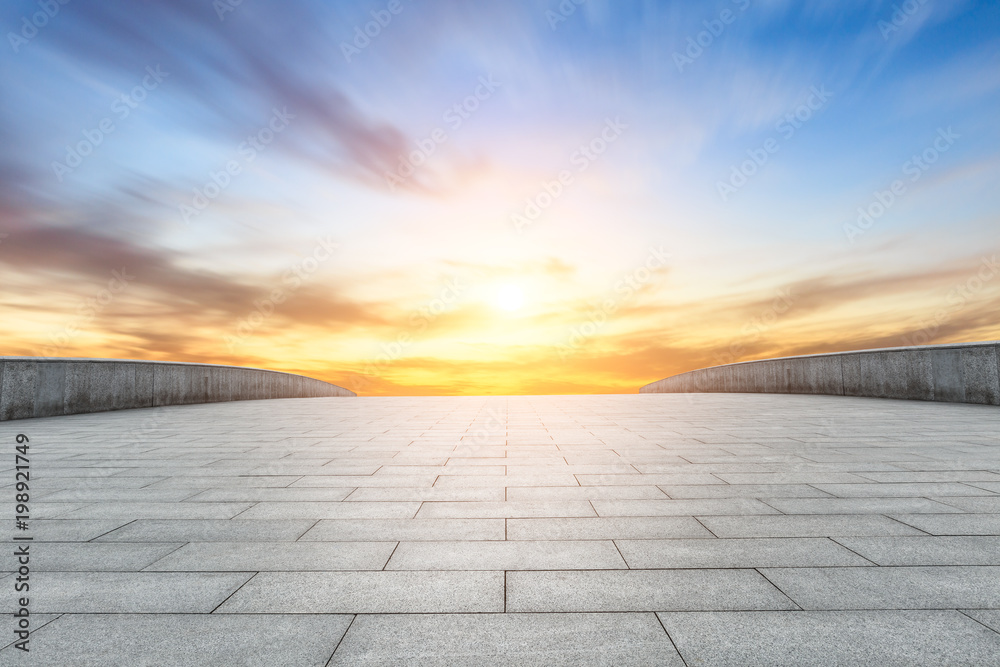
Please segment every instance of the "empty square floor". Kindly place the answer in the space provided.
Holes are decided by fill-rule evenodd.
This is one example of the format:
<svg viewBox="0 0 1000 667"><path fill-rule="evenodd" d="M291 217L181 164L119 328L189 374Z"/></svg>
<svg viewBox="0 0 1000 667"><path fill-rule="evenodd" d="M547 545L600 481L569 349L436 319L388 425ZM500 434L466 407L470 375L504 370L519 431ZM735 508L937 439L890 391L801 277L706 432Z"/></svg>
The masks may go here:
<svg viewBox="0 0 1000 667"><path fill-rule="evenodd" d="M51 665L734 665L1000 665L1000 408L984 406L819 396L722 394L603 396L294 399L169 407L0 423L8 451L3 480L12 534L0 567L12 606L19 573L15 545L30 544L30 654L16 649L16 619L8 614L0 664ZM27 530L14 529L15 437L19 432L29 437L30 495Z"/></svg>

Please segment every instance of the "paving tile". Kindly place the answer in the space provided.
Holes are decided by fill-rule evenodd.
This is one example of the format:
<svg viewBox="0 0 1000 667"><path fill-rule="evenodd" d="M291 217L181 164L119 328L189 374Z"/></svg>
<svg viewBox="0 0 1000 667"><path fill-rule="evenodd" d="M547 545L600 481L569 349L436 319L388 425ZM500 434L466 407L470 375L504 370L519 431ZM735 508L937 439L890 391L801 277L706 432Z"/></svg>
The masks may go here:
<svg viewBox="0 0 1000 667"><path fill-rule="evenodd" d="M720 472L746 472L763 471L760 465L751 463L711 463L695 464L686 462L682 463L669 462L665 463L649 462L645 460L637 460L633 458L632 463L635 469L644 474L700 474ZM662 460L662 456L656 456L652 461Z"/></svg>
<svg viewBox="0 0 1000 667"><path fill-rule="evenodd" d="M399 544L385 569L390 570L559 570L582 569L626 569L626 565L614 543L608 541L499 541L459 542L404 542Z"/></svg>
<svg viewBox="0 0 1000 667"><path fill-rule="evenodd" d="M75 542L51 542L33 546L30 550L30 565L33 572L57 571L68 572L132 572L139 571L182 546L182 543L113 543L91 542L87 543Z"/></svg>
<svg viewBox="0 0 1000 667"><path fill-rule="evenodd" d="M995 493L1000 493L1000 482L970 482L965 484L975 489L980 489Z"/></svg>
<svg viewBox="0 0 1000 667"><path fill-rule="evenodd" d="M961 470L959 471L915 472L873 472L861 473L861 475L871 481L888 483L899 482L1000 482L1000 473L978 470Z"/></svg>
<svg viewBox="0 0 1000 667"><path fill-rule="evenodd" d="M448 541L503 540L505 536L504 520L495 518L483 519L419 519L400 520L384 519L360 520L320 520L299 539L303 541Z"/></svg>
<svg viewBox="0 0 1000 667"><path fill-rule="evenodd" d="M461 476L465 475L474 476L482 476L486 475L495 476L502 476L510 474L512 466L502 465L466 465L458 464L446 465L443 463L433 468L440 475ZM547 471L546 469L534 466L523 466L523 473L530 474L539 474ZM557 470L553 468L552 472L568 472L564 469ZM561 466L565 469L565 462ZM428 472L430 472L430 467L428 466Z"/></svg>
<svg viewBox="0 0 1000 667"><path fill-rule="evenodd" d="M900 471L925 472L981 471L989 469L994 473L997 462L996 457L988 450L965 443L955 442L935 449L931 455L940 460L932 460L925 458L917 461L899 462L896 465ZM983 454L983 456L969 456L977 451Z"/></svg>
<svg viewBox="0 0 1000 667"><path fill-rule="evenodd" d="M825 483L858 483L869 482L868 474L864 477L849 473L805 472L779 472L775 473L716 473L718 478L729 484L802 484ZM896 474L894 473L880 473L884 474Z"/></svg>
<svg viewBox="0 0 1000 667"><path fill-rule="evenodd" d="M214 502L208 503L186 502L164 503L146 503L133 502L129 503L105 503L90 506L69 513L62 517L66 519L89 519L93 520L110 519L229 519L253 506L252 502L228 503Z"/></svg>
<svg viewBox="0 0 1000 667"><path fill-rule="evenodd" d="M939 566L935 567L803 568L781 568L760 570L767 578L804 609L816 610L831 609L915 609L994 608L1000 607L1000 567Z"/></svg>
<svg viewBox="0 0 1000 667"><path fill-rule="evenodd" d="M1000 610L961 610L965 615L969 616L1000 634Z"/></svg>
<svg viewBox="0 0 1000 667"><path fill-rule="evenodd" d="M75 667L105 667L109 665L156 665L160 667L189 667L193 665L239 665L249 667L323 667L354 617L327 615L284 615L98 614L64 615L33 634L29 659L12 647L0 652L0 664L71 665Z"/></svg>
<svg viewBox="0 0 1000 667"><path fill-rule="evenodd" d="M483 466L505 466L507 462L506 457L502 456L503 452L501 451L501 456L497 457L472 457L452 456L447 459L446 467Z"/></svg>
<svg viewBox="0 0 1000 667"><path fill-rule="evenodd" d="M959 511L984 514L1000 514L1000 496L982 497L946 497L936 498L939 502L955 508Z"/></svg>
<svg viewBox="0 0 1000 667"><path fill-rule="evenodd" d="M202 477L190 476L182 474L150 484L144 488L155 489L195 489L218 488L248 488L285 487L298 480L302 476L238 476L216 477Z"/></svg>
<svg viewBox="0 0 1000 667"><path fill-rule="evenodd" d="M542 472L549 473L567 473L573 475L632 474L639 474L639 470L627 462L579 462L567 463L564 458L563 463L546 466L542 466L532 463L527 463L510 464L506 466L508 475L530 475Z"/></svg>
<svg viewBox="0 0 1000 667"><path fill-rule="evenodd" d="M879 483L857 484L813 484L815 488L826 492L834 496L848 498L907 497L955 496L982 496L990 493L965 484L949 482L927 482L923 483Z"/></svg>
<svg viewBox="0 0 1000 667"><path fill-rule="evenodd" d="M852 536L919 535L921 531L887 517L871 515L781 515L777 516L705 516L699 521L715 535L722 538L759 537L822 537L842 535ZM916 517L929 516L950 519L954 515L911 515Z"/></svg>
<svg viewBox="0 0 1000 667"><path fill-rule="evenodd" d="M117 477L103 478L83 478L39 480L32 479L31 489L35 491L52 490L73 490L77 489L110 490L139 489L165 480L164 476L156 477L140 478L136 477L128 478ZM12 482L3 486L14 486Z"/></svg>
<svg viewBox="0 0 1000 667"><path fill-rule="evenodd" d="M40 572L31 576L31 613L177 613L208 614L251 578L252 573L172 573L150 572L127 573L109 572Z"/></svg>
<svg viewBox="0 0 1000 667"><path fill-rule="evenodd" d="M76 511L91 506L87 503L75 503L53 502L38 501L31 503L31 515L35 520L65 518L70 514Z"/></svg>
<svg viewBox="0 0 1000 667"><path fill-rule="evenodd" d="M524 571L507 573L507 612L621 612L687 610L719 610L796 609L795 605L755 570L684 570Z"/></svg>
<svg viewBox="0 0 1000 667"><path fill-rule="evenodd" d="M657 539L712 537L711 533L698 521L690 517L608 517L610 518L507 519L507 540L580 540Z"/></svg>
<svg viewBox="0 0 1000 667"><path fill-rule="evenodd" d="M357 617L330 662L330 666L350 666L417 665L423 667L447 665L472 664L494 667L612 665L684 667L669 639L653 614L639 614L522 614L366 615Z"/></svg>
<svg viewBox="0 0 1000 667"><path fill-rule="evenodd" d="M943 515L901 514L891 516L897 521L933 535L987 535L1000 536L1000 514L965 514Z"/></svg>
<svg viewBox="0 0 1000 667"><path fill-rule="evenodd" d="M628 474L606 475L576 475L581 486L604 486L637 485L641 486L656 485L685 485L724 484L721 479L708 473L693 473L661 474Z"/></svg>
<svg viewBox="0 0 1000 667"><path fill-rule="evenodd" d="M248 509L239 516L242 520L292 519L397 519L412 518L421 506L420 502L370 502L356 503L338 502L334 503L320 502L293 502L261 502Z"/></svg>
<svg viewBox="0 0 1000 667"><path fill-rule="evenodd" d="M447 488L462 487L510 487L523 486L527 487L546 486L559 486L574 487L579 486L578 479L571 474L522 475L441 475L434 484L435 487Z"/></svg>
<svg viewBox="0 0 1000 667"><path fill-rule="evenodd" d="M163 477L180 478L210 482L215 479L226 479L248 475L251 475L252 466L214 467L205 465L198 467L193 467L189 465L177 465L179 466L133 468L120 472L116 476L121 478L159 476Z"/></svg>
<svg viewBox="0 0 1000 667"><path fill-rule="evenodd" d="M779 514L777 510L764 503L752 498L725 498L721 499L667 500L596 500L591 503L601 517L624 516L698 516L721 515L737 515L741 516Z"/></svg>
<svg viewBox="0 0 1000 667"><path fill-rule="evenodd" d="M261 487L257 488L245 488L189 490L196 493L187 498L187 502L233 502L256 503L268 501L275 502L335 502L343 500L355 490L351 488L299 488L277 487Z"/></svg>
<svg viewBox="0 0 1000 667"><path fill-rule="evenodd" d="M279 465L263 466L254 470L254 474L264 474L270 467L279 474L288 474L294 471L306 475L312 475L316 474L328 476L332 475L363 476L370 476L391 467L380 463L360 463L356 461L350 463L334 458L333 460L319 467L303 462L287 467L287 472Z"/></svg>
<svg viewBox="0 0 1000 667"><path fill-rule="evenodd" d="M549 501L588 500L621 499L639 500L648 499L663 499L667 497L659 488L653 485L647 486L613 486L541 487L513 487L506 489L506 501L528 502Z"/></svg>
<svg viewBox="0 0 1000 667"><path fill-rule="evenodd" d="M44 482L54 480L61 480L67 478L96 478L109 477L117 475L125 475L133 470L132 469L121 467L80 467L60 468L50 467L41 471L32 468L32 479L38 482Z"/></svg>
<svg viewBox="0 0 1000 667"><path fill-rule="evenodd" d="M53 542L85 542L110 532L129 523L127 520L113 520L53 519L51 520L31 520L30 525L30 534L34 541Z"/></svg>
<svg viewBox="0 0 1000 667"><path fill-rule="evenodd" d="M256 520L251 521L236 519L232 520L138 520L101 536L98 542L210 542L225 541L229 542L294 541L314 525L316 521L304 520L278 521Z"/></svg>
<svg viewBox="0 0 1000 667"><path fill-rule="evenodd" d="M906 537L836 537L835 541L879 565L893 566L914 565L991 565L1000 566L1000 537L988 536L952 536L936 537L932 536Z"/></svg>
<svg viewBox="0 0 1000 667"><path fill-rule="evenodd" d="M829 539L821 538L754 538L748 539L680 539L658 540L616 540L615 543L630 568L639 569L796 567L868 566L872 563Z"/></svg>
<svg viewBox="0 0 1000 667"><path fill-rule="evenodd" d="M315 475L299 477L289 484L290 487L349 487L356 488L379 487L432 487L438 478L438 474L422 475L393 475L365 477L361 476L319 476Z"/></svg>
<svg viewBox="0 0 1000 667"><path fill-rule="evenodd" d="M786 514L833 515L864 514L931 513L958 513L962 511L950 505L923 498L894 498L812 498L808 499L792 498L762 498L765 503Z"/></svg>
<svg viewBox="0 0 1000 667"><path fill-rule="evenodd" d="M447 473L443 464L435 465L431 465L419 463L415 463L411 465L398 465L388 464L378 467L378 475L425 475L462 474L457 472ZM506 474L505 466L495 466L488 469L484 467L477 468L477 474L487 474L502 475ZM328 474L341 474L332 472Z"/></svg>
<svg viewBox="0 0 1000 667"><path fill-rule="evenodd" d="M363 501L367 502L376 501L396 502L419 501L503 502L507 495L503 487L490 488L464 487L451 488L436 486L435 487L361 488L354 490L346 500L350 502Z"/></svg>
<svg viewBox="0 0 1000 667"><path fill-rule="evenodd" d="M198 490L186 489L122 489L118 488L108 489L99 489L86 488L82 489L65 489L44 495L45 502L135 502L142 503L177 502L191 497Z"/></svg>
<svg viewBox="0 0 1000 667"><path fill-rule="evenodd" d="M974 666L995 664L1000 650L1000 636L970 621L955 611L857 611L787 612L754 611L750 612L675 612L657 614L688 665L711 665L721 667L769 667L777 665L874 665L896 667L955 665Z"/></svg>
<svg viewBox="0 0 1000 667"><path fill-rule="evenodd" d="M744 470L733 469L719 472L769 472L773 473L796 472L824 472L837 473L844 472L853 473L902 471L902 464L893 456L893 463L878 463L865 461L863 455L841 455L837 461L830 460L816 461L825 457L825 453L818 456L812 452L802 454L810 459L801 461L789 460L780 462L772 461L755 465L743 464Z"/></svg>
<svg viewBox="0 0 1000 667"><path fill-rule="evenodd" d="M145 571L321 571L352 570L380 570L385 566L397 543L392 542L299 542L197 542L186 545L147 567Z"/></svg>
<svg viewBox="0 0 1000 667"><path fill-rule="evenodd" d="M535 517L579 517L596 515L593 507L589 501L556 501L548 502L541 501L537 502L425 502L415 516L422 518L512 518Z"/></svg>
<svg viewBox="0 0 1000 667"><path fill-rule="evenodd" d="M675 499L730 498L776 498L789 497L794 498L829 497L828 493L806 484L725 484L717 485L661 486L659 488L669 497Z"/></svg>
<svg viewBox="0 0 1000 667"><path fill-rule="evenodd" d="M0 642L0 664L13 664L18 665L29 664L38 664L37 651L25 653L14 647L14 644L20 641L20 637L14 634L13 621L10 634ZM29 631L31 640L37 631L63 615L57 614L41 614L31 613ZM8 647L10 650L2 650Z"/></svg>
<svg viewBox="0 0 1000 667"><path fill-rule="evenodd" d="M502 612L504 608L504 572L451 572L381 571L377 572L264 572L257 575L219 608L215 613L323 613L327 614L402 613L473 613Z"/></svg>

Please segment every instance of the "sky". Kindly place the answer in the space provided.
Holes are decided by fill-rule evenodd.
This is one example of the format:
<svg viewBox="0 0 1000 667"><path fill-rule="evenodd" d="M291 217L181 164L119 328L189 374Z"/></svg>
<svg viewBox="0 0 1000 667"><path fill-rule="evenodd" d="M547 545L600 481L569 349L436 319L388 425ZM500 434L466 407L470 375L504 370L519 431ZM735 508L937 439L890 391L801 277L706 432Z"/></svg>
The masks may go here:
<svg viewBox="0 0 1000 667"><path fill-rule="evenodd" d="M1000 338L1000 3L955 0L859 1L722 0L715 2L564 0L440 1L188 0L98 3L81 0L12 0L0 8L0 281L0 355L123 358L243 365L307 374L368 395L630 393L647 383L695 368L768 357Z"/></svg>

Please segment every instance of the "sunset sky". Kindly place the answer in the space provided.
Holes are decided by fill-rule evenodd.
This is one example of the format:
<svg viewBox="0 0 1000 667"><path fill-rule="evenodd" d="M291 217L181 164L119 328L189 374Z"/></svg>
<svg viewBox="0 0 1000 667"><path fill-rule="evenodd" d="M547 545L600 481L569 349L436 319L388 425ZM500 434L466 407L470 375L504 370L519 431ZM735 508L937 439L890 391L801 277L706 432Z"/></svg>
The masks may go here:
<svg viewBox="0 0 1000 667"><path fill-rule="evenodd" d="M303 373L369 395L635 392L643 384L698 367L771 356L1000 338L1000 2L727 0L714 2L380 0L375 2L184 0L139 3L13 0L0 9L5 45L0 61L0 354L169 360L244 365Z"/></svg>

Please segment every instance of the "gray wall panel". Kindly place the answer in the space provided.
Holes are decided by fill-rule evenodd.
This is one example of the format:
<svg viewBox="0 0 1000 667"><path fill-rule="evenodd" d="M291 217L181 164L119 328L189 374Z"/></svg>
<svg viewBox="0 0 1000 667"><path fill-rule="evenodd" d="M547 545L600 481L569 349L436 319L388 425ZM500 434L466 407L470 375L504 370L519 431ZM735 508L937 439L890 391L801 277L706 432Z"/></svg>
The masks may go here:
<svg viewBox="0 0 1000 667"><path fill-rule="evenodd" d="M881 349L754 361L695 370L655 382L640 389L642 393L711 392L789 393L839 395L1000 405L1000 354L996 341L935 346Z"/></svg>
<svg viewBox="0 0 1000 667"><path fill-rule="evenodd" d="M311 378L268 370L199 364L121 360L0 357L0 420L18 419L157 406L271 398L354 396L354 392Z"/></svg>
<svg viewBox="0 0 1000 667"><path fill-rule="evenodd" d="M37 383L37 364L29 361L9 361L4 365L2 389L0 389L0 420L25 418L33 415Z"/></svg>
<svg viewBox="0 0 1000 667"><path fill-rule="evenodd" d="M59 365L39 364L37 368L37 375L36 390L33 409L33 414L51 416L63 414L64 407L63 398L65 393L66 377L66 366Z"/></svg>
<svg viewBox="0 0 1000 667"><path fill-rule="evenodd" d="M965 400L972 403L1000 405L1000 371L998 371L997 346L980 348L962 350L961 361L964 380Z"/></svg>

